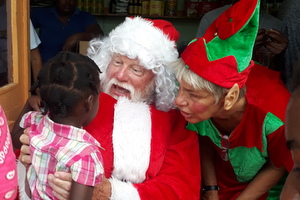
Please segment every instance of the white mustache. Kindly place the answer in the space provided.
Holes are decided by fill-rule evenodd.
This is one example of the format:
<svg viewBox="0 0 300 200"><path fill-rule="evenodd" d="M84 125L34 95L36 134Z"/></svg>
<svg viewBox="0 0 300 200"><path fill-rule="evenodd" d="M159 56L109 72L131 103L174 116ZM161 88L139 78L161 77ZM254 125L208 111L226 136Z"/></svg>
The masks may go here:
<svg viewBox="0 0 300 200"><path fill-rule="evenodd" d="M134 95L135 91L134 87L131 85L127 83L122 83L113 78L108 84L113 85L118 85L116 86L121 87L127 90L133 95Z"/></svg>
<svg viewBox="0 0 300 200"><path fill-rule="evenodd" d="M118 99L118 96L115 96L109 93L110 92L110 88L114 85L118 85L116 86L121 87L129 91L130 93L130 100L134 102L147 102L149 105L154 99L154 82L150 84L148 88L144 89L147 91L139 91L134 88L131 84L120 82L116 79L115 78L109 79L105 75L101 81L101 88L104 93L111 95L116 99Z"/></svg>

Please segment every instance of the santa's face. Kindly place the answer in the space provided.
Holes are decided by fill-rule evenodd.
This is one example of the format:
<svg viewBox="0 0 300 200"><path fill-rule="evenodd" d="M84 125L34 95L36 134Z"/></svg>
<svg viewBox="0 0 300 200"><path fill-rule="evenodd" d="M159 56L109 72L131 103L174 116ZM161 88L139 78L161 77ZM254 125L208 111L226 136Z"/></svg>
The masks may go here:
<svg viewBox="0 0 300 200"><path fill-rule="evenodd" d="M123 96L136 102L144 101L147 102L153 96L154 92L154 82L155 74L150 70L145 69L144 67L140 65L138 59L129 59L128 57L118 54L114 54L111 61L108 66L106 75L101 81L102 90L106 93L117 99Z"/></svg>

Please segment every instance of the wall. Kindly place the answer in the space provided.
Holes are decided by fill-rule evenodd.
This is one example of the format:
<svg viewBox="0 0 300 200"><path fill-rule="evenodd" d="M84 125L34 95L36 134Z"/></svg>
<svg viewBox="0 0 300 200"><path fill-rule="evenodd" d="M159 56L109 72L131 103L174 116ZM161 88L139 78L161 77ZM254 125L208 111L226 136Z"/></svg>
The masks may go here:
<svg viewBox="0 0 300 200"><path fill-rule="evenodd" d="M178 42L178 46L183 42L188 42L194 38L196 34L200 20L200 17L199 19L191 18L179 19L175 19L165 18L165 20L170 21L180 33L181 36ZM96 16L101 27L105 34L107 34L115 27L119 24L123 22L125 17L123 16ZM184 8L184 0L177 0L177 10L183 10ZM104 8L108 8L109 6L109 1L111 0L104 0Z"/></svg>

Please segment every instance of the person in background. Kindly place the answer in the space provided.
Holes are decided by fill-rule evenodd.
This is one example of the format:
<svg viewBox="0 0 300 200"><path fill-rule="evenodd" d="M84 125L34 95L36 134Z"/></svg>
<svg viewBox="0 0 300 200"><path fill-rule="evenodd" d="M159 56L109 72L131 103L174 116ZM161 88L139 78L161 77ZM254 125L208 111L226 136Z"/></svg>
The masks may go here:
<svg viewBox="0 0 300 200"><path fill-rule="evenodd" d="M95 37L103 36L103 32L97 21L90 13L81 11L76 7L77 0L53 0L54 7L37 8L33 9L30 13L30 17L32 22L35 29L39 29L39 36L42 43L38 46L41 54L43 64L50 58L56 55L60 50L76 52L78 47L78 42L82 40L84 41L88 41Z"/></svg>
<svg viewBox="0 0 300 200"><path fill-rule="evenodd" d="M223 200L268 199L279 199L281 190L286 173L292 169L292 159L290 153L285 144L284 129L284 119L286 106L290 95L284 84L280 79L280 73L257 64L251 60L253 48L258 29L259 5L259 0L240 0L218 17L208 28L203 37L192 40L186 48L177 62L172 64L179 83L179 91L175 101L182 114L189 123L187 128L197 132L200 136L202 179L202 198L213 200L219 199Z"/></svg>
<svg viewBox="0 0 300 200"><path fill-rule="evenodd" d="M80 54L69 52L60 52L46 63L41 70L36 81L32 86L32 90L39 89L41 99L43 106L43 112L39 111L32 111L25 113L21 113L22 118L20 124L20 128L25 128L30 127L30 150L32 154L32 164L29 166L27 176L31 192L29 195L32 199L55 199L47 179L48 174L52 174L57 171L62 171L71 172L73 181L71 190L70 199L91 199L93 191L93 187L101 182L103 174L102 156L99 150L100 144L87 132L82 127L88 125L96 115L99 104L99 90L100 84L99 75L100 71L96 64L89 58ZM27 112L27 103L23 110Z"/></svg>
<svg viewBox="0 0 300 200"><path fill-rule="evenodd" d="M282 71L284 66L284 53L288 43L286 25L280 20L268 13L260 9L259 28L254 47L253 58L254 61L258 62L262 65L277 71ZM197 32L196 37L199 38L203 36L207 29L213 22L214 20L235 3L240 0L231 0L232 4L226 5L211 11L205 14L201 19Z"/></svg>
<svg viewBox="0 0 300 200"><path fill-rule="evenodd" d="M281 7L279 9L278 14L278 18L280 19L286 24L287 28L288 45L286 50L285 53L285 59L284 72L283 70L284 76L284 80L289 90L291 90L291 82L293 75L293 68L295 67L299 67L299 65L294 65L297 61L297 57L300 52L300 34L299 36L300 28L300 24L299 20L300 16L300 1L298 0L284 0ZM297 69L294 70L298 71Z"/></svg>
<svg viewBox="0 0 300 200"><path fill-rule="evenodd" d="M15 156L13 148L9 129L6 117L4 111L0 105L0 161L0 181L2 186L0 188L0 199L3 200L12 200L16 199L18 191L18 186L16 160L16 156Z"/></svg>
<svg viewBox="0 0 300 200"><path fill-rule="evenodd" d="M100 76L101 84L100 105L97 115L90 125L84 128L94 136L105 150L100 149L104 162L105 179L95 188L93 199L144 200L162 199L183 200L199 200L201 183L200 168L200 160L198 138L196 133L185 128L186 122L174 105L174 101L178 88L175 81L175 75L167 68L167 64L178 59L176 44L179 38L179 33L170 22L163 20L151 20L138 17L126 18L124 22L111 31L107 37L93 39L88 50L88 56L93 59L102 72ZM56 193L59 199L68 199L71 182L70 175L62 172L49 176L49 182ZM27 163L31 162L31 158L25 155L29 153L27 144L29 139L24 133L20 139L24 144L22 148L21 161ZM12 132L15 147L20 148L21 144L19 140L20 132ZM30 104L33 108L37 104Z"/></svg>
<svg viewBox="0 0 300 200"><path fill-rule="evenodd" d="M287 147L290 149L294 163L293 169L290 172L283 189L280 200L296 200L300 199L300 178L299 174L300 160L300 133L299 135L300 125L299 121L300 119L300 63L300 59L297 60L299 61L295 63L295 68L292 79L290 87L292 94L287 107L286 114L285 132L286 140ZM297 57L300 58L300 53Z"/></svg>
<svg viewBox="0 0 300 200"><path fill-rule="evenodd" d="M33 27L31 20L30 21L30 55L31 73L32 74L31 81L32 83L37 80L37 76L42 67L42 61L41 56L39 51L38 46L41 42L34 28Z"/></svg>

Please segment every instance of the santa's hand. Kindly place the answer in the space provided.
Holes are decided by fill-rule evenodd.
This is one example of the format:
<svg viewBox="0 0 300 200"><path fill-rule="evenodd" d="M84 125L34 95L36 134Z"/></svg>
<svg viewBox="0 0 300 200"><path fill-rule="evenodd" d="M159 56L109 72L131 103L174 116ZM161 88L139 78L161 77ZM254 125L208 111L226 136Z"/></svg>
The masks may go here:
<svg viewBox="0 0 300 200"><path fill-rule="evenodd" d="M53 174L49 174L48 176L48 180L49 184L53 190L53 192L54 196L60 200L65 200L69 199L71 186L72 180L71 173L63 172L55 172L53 176Z"/></svg>
<svg viewBox="0 0 300 200"><path fill-rule="evenodd" d="M96 200L110 200L111 194L111 184L109 180L103 176L102 181L101 180L100 184L96 185L93 193L93 198L91 199Z"/></svg>
<svg viewBox="0 0 300 200"><path fill-rule="evenodd" d="M27 167L28 166L31 164L31 160L29 144L30 142L29 132L29 128L26 128L23 132L23 133L20 137L20 141L22 144L20 151L20 154L19 159L23 165Z"/></svg>

